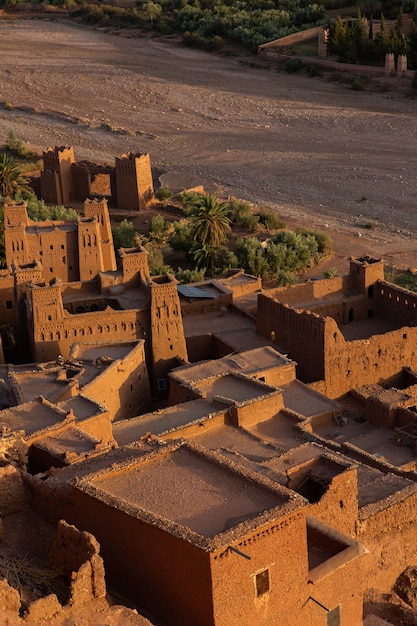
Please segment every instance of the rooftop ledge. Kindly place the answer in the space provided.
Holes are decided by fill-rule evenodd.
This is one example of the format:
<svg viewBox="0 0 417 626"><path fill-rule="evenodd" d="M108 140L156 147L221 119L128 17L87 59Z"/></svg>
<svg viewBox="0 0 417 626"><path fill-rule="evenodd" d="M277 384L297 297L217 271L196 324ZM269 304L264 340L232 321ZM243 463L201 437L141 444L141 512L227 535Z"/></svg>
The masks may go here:
<svg viewBox="0 0 417 626"><path fill-rule="evenodd" d="M307 536L309 565L308 580L309 583L314 584L335 572L369 551L359 542L315 519L307 516Z"/></svg>

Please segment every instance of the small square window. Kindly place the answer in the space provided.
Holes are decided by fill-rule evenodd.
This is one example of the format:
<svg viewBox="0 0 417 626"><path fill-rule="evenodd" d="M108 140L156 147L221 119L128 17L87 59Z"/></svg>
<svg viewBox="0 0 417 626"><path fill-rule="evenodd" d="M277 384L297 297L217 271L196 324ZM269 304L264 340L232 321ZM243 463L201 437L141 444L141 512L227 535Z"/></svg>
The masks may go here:
<svg viewBox="0 0 417 626"><path fill-rule="evenodd" d="M13 304L11 300L7 300L6 303L6 309L11 309L13 308Z"/></svg>
<svg viewBox="0 0 417 626"><path fill-rule="evenodd" d="M269 592L270 588L269 575L269 571L270 570L266 569L256 574L255 578L256 592L256 596L258 597L265 594Z"/></svg>
<svg viewBox="0 0 417 626"><path fill-rule="evenodd" d="M166 388L166 380L162 378L163 379L158 379L157 384L158 390L161 391L165 390Z"/></svg>

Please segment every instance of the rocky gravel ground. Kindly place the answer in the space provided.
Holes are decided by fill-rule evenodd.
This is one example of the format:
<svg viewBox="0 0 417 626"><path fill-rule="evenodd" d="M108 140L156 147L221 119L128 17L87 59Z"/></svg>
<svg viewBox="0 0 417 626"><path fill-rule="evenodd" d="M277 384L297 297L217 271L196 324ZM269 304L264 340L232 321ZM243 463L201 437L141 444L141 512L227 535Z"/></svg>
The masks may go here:
<svg viewBox="0 0 417 626"><path fill-rule="evenodd" d="M198 184L225 196L234 195L274 209L289 222L330 231L341 254L380 253L397 265L414 266L417 225L417 192L416 166L417 102L396 90L401 79L392 78L392 91L381 93L358 91L321 79L250 67L249 59L222 57L184 48L175 40L139 38L136 32L110 33L80 25L66 17L37 19L0 19L0 136L5 138L11 129L39 150L52 145L74 145L76 158L113 163L115 155L131 150L150 153L153 165L163 173L162 180L175 190Z"/></svg>

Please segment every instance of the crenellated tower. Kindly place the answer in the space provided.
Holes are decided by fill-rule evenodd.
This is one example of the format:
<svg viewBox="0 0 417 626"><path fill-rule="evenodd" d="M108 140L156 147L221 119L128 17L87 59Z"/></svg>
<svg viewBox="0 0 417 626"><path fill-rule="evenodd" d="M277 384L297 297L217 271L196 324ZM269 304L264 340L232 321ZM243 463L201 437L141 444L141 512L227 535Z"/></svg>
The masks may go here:
<svg viewBox="0 0 417 626"><path fill-rule="evenodd" d="M136 153L129 153L116 158L115 163L115 170L117 201L117 205L118 209L139 210L145 209L150 202L152 202L154 193L150 157L149 153L144 154Z"/></svg>
<svg viewBox="0 0 417 626"><path fill-rule="evenodd" d="M73 181L71 167L75 160L73 146L67 147L63 146L59 147L55 146L45 150L43 153L43 165L44 169L41 173L41 196L44 201L50 204L66 205L74 199L74 194Z"/></svg>
<svg viewBox="0 0 417 626"><path fill-rule="evenodd" d="M85 200L84 205L84 218L96 218L99 226L101 252L103 261L103 266L101 271L113 271L117 269L111 226L108 208L107 200L103 198L101 199Z"/></svg>
<svg viewBox="0 0 417 626"><path fill-rule="evenodd" d="M29 223L27 212L27 202L17 202L10 200L6 200L4 206L4 227L5 249L5 254L8 267L23 265L30 263L33 259L30 258L30 252L26 234L26 228Z"/></svg>
<svg viewBox="0 0 417 626"><path fill-rule="evenodd" d="M176 280L172 275L167 275L151 277L149 285L150 294L151 338L152 370L153 387L155 392L164 393L168 392L168 372L174 367L178 365L178 360L188 361L181 310Z"/></svg>

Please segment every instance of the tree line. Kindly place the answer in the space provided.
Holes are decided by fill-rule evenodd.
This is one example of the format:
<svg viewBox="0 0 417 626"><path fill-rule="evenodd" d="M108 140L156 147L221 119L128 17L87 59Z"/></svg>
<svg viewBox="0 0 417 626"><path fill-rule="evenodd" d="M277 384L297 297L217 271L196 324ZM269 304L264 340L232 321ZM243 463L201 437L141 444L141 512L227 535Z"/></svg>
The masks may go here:
<svg viewBox="0 0 417 626"><path fill-rule="evenodd" d="M389 28L382 13L380 20L380 30L374 35L373 31L374 27L372 20L366 21L358 10L357 20L344 20L339 16L329 29L328 49L329 55L336 56L339 62L373 65L384 65L386 53L393 53L396 58L400 55L407 54L408 58L408 67L417 68L417 12L413 12L413 22L410 34L406 38L402 31L402 13L399 13L394 24Z"/></svg>

